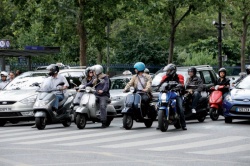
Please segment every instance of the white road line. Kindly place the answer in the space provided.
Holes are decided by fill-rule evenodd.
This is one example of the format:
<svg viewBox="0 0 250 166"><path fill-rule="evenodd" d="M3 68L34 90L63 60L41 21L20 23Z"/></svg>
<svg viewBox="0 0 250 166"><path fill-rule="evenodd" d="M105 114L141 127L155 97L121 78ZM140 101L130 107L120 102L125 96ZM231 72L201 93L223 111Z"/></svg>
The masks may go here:
<svg viewBox="0 0 250 166"><path fill-rule="evenodd" d="M70 133L71 135L75 134L73 135L78 134L82 134L87 132L91 132L95 130L78 130L63 132L59 133L55 131L58 131L56 130L55 129L53 133L45 134L42 133L42 132L39 134L36 133L36 135L30 136L25 136L12 138L0 139L0 142L5 142L16 141L25 140L32 139L36 139L45 138L45 140L49 139L50 137L57 136L69 135Z"/></svg>
<svg viewBox="0 0 250 166"><path fill-rule="evenodd" d="M32 130L27 128L25 129L12 129L8 130L7 127L5 131L0 131L0 134L9 133L13 132L26 131L32 131Z"/></svg>
<svg viewBox="0 0 250 166"><path fill-rule="evenodd" d="M132 133L134 134L127 135L113 136L106 138L101 138L92 140L84 141L84 140L81 142L73 142L62 144L58 144L60 145L67 146L84 145L96 144L100 143L104 143L116 141L132 139L144 137L147 138L145 137L153 136L162 135L162 133L156 133L152 132L148 133L142 133L138 134L137 132Z"/></svg>
<svg viewBox="0 0 250 166"><path fill-rule="evenodd" d="M233 153L246 151L250 151L250 144L244 144L246 145L230 146L229 146L225 148L218 148L210 150L199 151L191 152L187 152L190 153L198 154L209 155L215 155L224 154Z"/></svg>
<svg viewBox="0 0 250 166"><path fill-rule="evenodd" d="M161 138L156 138L148 140L144 140L132 142L122 143L110 145L99 146L101 147L106 148L124 148L140 146L145 145L149 145L163 143L177 141L189 139L201 137L208 135L206 134L189 134L185 135L181 135L169 137Z"/></svg>
<svg viewBox="0 0 250 166"><path fill-rule="evenodd" d="M202 147L207 146L220 144L232 142L241 140L246 138L248 137L236 136L228 136L230 137L226 137L215 139L213 139L201 141L195 141L191 143L181 144L169 146L165 146L153 148L142 149L142 150L159 151L169 151L174 150L187 149L191 148Z"/></svg>
<svg viewBox="0 0 250 166"><path fill-rule="evenodd" d="M94 137L99 137L107 135L118 134L125 133L126 135L126 132L133 132L131 131L117 130L119 131L104 131L100 133L91 134L85 135L78 135L63 137L54 138L50 139L40 140L31 141L16 143L14 144L38 144L47 143L63 141L71 140L71 141L76 139L80 139ZM97 132L99 131L97 130L96 130Z"/></svg>

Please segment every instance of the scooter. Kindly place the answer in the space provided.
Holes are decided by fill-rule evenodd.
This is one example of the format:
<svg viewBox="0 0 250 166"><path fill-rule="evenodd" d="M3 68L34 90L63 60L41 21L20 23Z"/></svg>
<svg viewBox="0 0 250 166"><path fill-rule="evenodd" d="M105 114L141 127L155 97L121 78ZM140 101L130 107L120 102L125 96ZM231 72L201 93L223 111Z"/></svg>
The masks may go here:
<svg viewBox="0 0 250 166"><path fill-rule="evenodd" d="M84 129L86 125L87 121L97 122L101 122L100 115L100 107L96 97L94 93L95 91L96 90L90 87L86 87L85 89L79 89L79 92L85 92L82 97L80 103L79 107L77 107L75 112L76 120L76 124L79 129ZM106 126L108 127L111 123L114 118L117 114L115 109L114 106L109 103L112 101L110 101L106 108L107 112L107 117Z"/></svg>
<svg viewBox="0 0 250 166"><path fill-rule="evenodd" d="M142 110L142 105L145 104L141 102L141 93L146 93L141 91L135 91L137 90L133 87L130 87L130 94L128 94L124 102L125 106L121 113L123 116L123 127L127 130L131 129L133 126L133 120L137 121L135 122L140 122L144 123L147 128L150 128L152 125L154 120L156 119L157 113L156 109L153 103L149 103L148 111L144 110Z"/></svg>
<svg viewBox="0 0 250 166"><path fill-rule="evenodd" d="M198 87L195 85L188 85L190 86L186 87L186 92L183 98L183 103L185 118L187 120L191 120L196 119L200 122L204 122L205 118L206 120L207 113L209 109L208 104L208 100L209 96L207 91L206 90L206 94L199 99L198 104L196 108L196 113L192 113L192 107L191 109L192 101L192 93L189 92Z"/></svg>
<svg viewBox="0 0 250 166"><path fill-rule="evenodd" d="M169 125L175 125L173 126L177 129L181 128L180 119L180 117L176 109L176 97L179 95L180 91L180 87L178 87L178 83L174 81L173 82L165 83L162 84L160 88L160 93L159 95L157 107L158 111L158 125L159 129L163 132L167 131Z"/></svg>
<svg viewBox="0 0 250 166"><path fill-rule="evenodd" d="M34 114L35 118L35 122L37 129L42 130L46 127L47 124L60 123L62 123L64 127L69 127L71 124L72 116L70 108L70 106L73 100L73 95L67 93L64 93L64 99L59 102L58 112L57 110L58 115L55 115L52 110L52 105L56 97L57 96L53 93L59 90L57 89L52 90L48 90L41 88L40 88L36 101L33 107ZM58 86L63 86L64 84L63 82L58 84Z"/></svg>
<svg viewBox="0 0 250 166"><path fill-rule="evenodd" d="M215 89L215 87L210 88L211 92L212 91L209 98L209 105L210 107L209 112L210 118L214 121L218 120L220 114L221 115L223 116L223 107L222 109L223 96L222 89L226 88L225 87L224 85L219 85L221 86L217 86L219 87Z"/></svg>

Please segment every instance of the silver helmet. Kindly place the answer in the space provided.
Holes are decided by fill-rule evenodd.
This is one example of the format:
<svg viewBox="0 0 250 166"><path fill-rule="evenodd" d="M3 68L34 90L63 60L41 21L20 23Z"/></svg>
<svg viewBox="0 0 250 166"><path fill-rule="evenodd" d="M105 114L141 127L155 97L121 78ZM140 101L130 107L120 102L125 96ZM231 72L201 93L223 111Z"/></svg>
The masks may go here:
<svg viewBox="0 0 250 166"><path fill-rule="evenodd" d="M92 67L90 68L93 69L95 71L96 75L98 75L102 73L103 73L103 67L100 65L95 65Z"/></svg>

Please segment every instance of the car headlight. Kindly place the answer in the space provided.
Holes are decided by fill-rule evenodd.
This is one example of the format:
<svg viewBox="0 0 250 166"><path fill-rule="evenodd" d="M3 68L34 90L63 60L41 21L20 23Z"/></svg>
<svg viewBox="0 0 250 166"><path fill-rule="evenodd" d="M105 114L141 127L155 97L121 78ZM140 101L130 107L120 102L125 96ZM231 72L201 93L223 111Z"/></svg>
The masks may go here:
<svg viewBox="0 0 250 166"><path fill-rule="evenodd" d="M49 102L49 100L40 100L36 102L35 101L34 107L42 107L48 104Z"/></svg>
<svg viewBox="0 0 250 166"><path fill-rule="evenodd" d="M122 100L123 97L121 96L114 96L116 97L111 97L111 100L114 101L118 101Z"/></svg>
<svg viewBox="0 0 250 166"><path fill-rule="evenodd" d="M231 95L227 95L225 98L225 100L231 102L232 100L232 99Z"/></svg>
<svg viewBox="0 0 250 166"><path fill-rule="evenodd" d="M20 101L22 104L26 104L26 105L35 103L37 96L38 95L34 95L32 96L31 96Z"/></svg>

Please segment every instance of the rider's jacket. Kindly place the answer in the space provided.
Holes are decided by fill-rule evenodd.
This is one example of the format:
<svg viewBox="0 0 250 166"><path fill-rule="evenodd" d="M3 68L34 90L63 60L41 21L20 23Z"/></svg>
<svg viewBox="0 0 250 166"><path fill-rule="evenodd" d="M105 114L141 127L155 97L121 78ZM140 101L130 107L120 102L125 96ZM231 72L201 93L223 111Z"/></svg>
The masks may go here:
<svg viewBox="0 0 250 166"><path fill-rule="evenodd" d="M143 82L142 79L140 79L142 84L144 85L142 85L144 88L144 90L145 88L147 92L151 92L151 89L152 79L150 75L144 73L143 72L142 77L144 80ZM137 88L140 83L138 76L139 77L136 73L136 75L133 75L133 76L129 82L127 84L124 89L125 90L127 91L131 87Z"/></svg>
<svg viewBox="0 0 250 166"><path fill-rule="evenodd" d="M221 81L221 78L219 78L216 83L216 85L223 85L228 86L229 85L230 87L230 80L227 78L223 78ZM229 88L227 87L223 88L221 91L224 93L229 92Z"/></svg>
<svg viewBox="0 0 250 166"><path fill-rule="evenodd" d="M190 77L188 78L186 82L186 87L190 86L191 85L195 85L198 87L192 90L200 92L203 90L203 82L201 78L195 75L196 76Z"/></svg>
<svg viewBox="0 0 250 166"><path fill-rule="evenodd" d="M174 76L170 77L166 75L163 76L161 82L161 84L165 82L174 81L175 81L180 84L184 85L184 79L183 75L179 74L175 74Z"/></svg>
<svg viewBox="0 0 250 166"><path fill-rule="evenodd" d="M110 97L110 92L109 94L110 86L110 81L108 75L101 73L103 74L98 75L98 77L94 79L92 79L88 84L87 82L86 87L89 86L94 87L96 91L95 94L97 96L105 96ZM101 94L99 94L98 91L101 90L104 92Z"/></svg>

